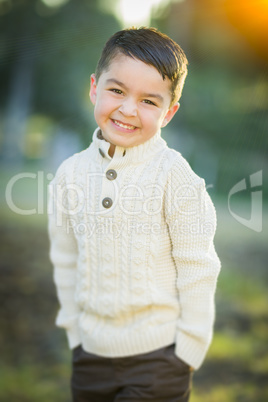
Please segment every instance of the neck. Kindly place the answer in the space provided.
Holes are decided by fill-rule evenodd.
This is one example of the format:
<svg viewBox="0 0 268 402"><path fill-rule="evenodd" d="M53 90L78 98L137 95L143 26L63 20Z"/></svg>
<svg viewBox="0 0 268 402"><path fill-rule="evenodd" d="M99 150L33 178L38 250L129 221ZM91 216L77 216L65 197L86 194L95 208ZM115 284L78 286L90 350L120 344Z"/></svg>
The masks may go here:
<svg viewBox="0 0 268 402"><path fill-rule="evenodd" d="M109 147L108 153L111 158L113 158L115 150L115 145L114 144L110 144L110 149Z"/></svg>
<svg viewBox="0 0 268 402"><path fill-rule="evenodd" d="M96 155L100 156L114 159L118 160L123 158L125 164L129 164L134 162L137 163L140 161L143 161L166 146L166 142L162 139L160 131L158 132L151 138L144 143L132 147L126 148L120 147L110 143L103 138L101 131L98 127L93 134L93 144L97 147L97 151Z"/></svg>

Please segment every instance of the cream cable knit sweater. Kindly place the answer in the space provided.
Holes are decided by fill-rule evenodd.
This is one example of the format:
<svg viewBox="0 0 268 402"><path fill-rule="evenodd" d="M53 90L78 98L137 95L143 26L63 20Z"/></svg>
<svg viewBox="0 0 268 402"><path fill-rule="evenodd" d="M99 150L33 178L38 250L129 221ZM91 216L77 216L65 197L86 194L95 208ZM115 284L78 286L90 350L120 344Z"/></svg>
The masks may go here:
<svg viewBox="0 0 268 402"><path fill-rule="evenodd" d="M206 191L204 181L195 174L180 153L168 148L159 133L143 144L125 149L117 146L113 158L108 155L109 144L103 139L98 128L94 133L91 145L85 150L72 156L61 164L50 186L50 199L48 211L51 246L50 256L54 267L54 278L61 307L56 321L57 325L66 328L70 349L81 344L86 351L108 357L126 356L149 352L176 342L176 355L196 369L200 367L212 338L214 318L214 296L220 265L213 243L216 224L216 219L214 207Z"/></svg>

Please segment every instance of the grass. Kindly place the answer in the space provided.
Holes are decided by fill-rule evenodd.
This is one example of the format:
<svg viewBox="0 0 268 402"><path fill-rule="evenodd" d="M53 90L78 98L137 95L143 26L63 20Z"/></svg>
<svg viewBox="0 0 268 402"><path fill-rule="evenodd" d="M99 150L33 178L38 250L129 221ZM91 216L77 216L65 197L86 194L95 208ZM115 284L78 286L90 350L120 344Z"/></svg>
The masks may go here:
<svg viewBox="0 0 268 402"><path fill-rule="evenodd" d="M35 401L42 402L65 402L70 401L70 393L68 384L70 375L67 364L62 363L57 365L45 367L41 365L24 365L21 367L0 367L0 401L19 402L31 402Z"/></svg>

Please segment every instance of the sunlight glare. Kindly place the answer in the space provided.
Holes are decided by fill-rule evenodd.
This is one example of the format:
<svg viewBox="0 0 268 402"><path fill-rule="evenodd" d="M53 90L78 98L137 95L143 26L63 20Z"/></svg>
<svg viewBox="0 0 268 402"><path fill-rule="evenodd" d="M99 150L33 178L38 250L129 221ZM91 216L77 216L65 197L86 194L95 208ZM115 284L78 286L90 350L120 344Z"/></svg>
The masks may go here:
<svg viewBox="0 0 268 402"><path fill-rule="evenodd" d="M48 7L59 7L63 5L69 1L70 0L42 0L43 3Z"/></svg>
<svg viewBox="0 0 268 402"><path fill-rule="evenodd" d="M154 7L158 7L161 3L165 3L167 1L159 0L134 0L136 1L130 0L120 0L119 5L119 14L121 19L125 24L130 25L146 25L150 23L151 12Z"/></svg>

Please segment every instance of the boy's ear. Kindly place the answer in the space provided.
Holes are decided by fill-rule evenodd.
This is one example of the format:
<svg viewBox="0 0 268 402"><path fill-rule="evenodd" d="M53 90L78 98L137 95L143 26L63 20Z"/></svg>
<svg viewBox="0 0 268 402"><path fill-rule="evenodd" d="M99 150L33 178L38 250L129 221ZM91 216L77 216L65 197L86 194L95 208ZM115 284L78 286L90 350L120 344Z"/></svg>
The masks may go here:
<svg viewBox="0 0 268 402"><path fill-rule="evenodd" d="M91 77L91 83L90 90L89 94L91 102L92 102L94 106L96 102L97 90L97 84L95 74L92 74Z"/></svg>
<svg viewBox="0 0 268 402"><path fill-rule="evenodd" d="M161 127L164 127L171 121L175 114L178 110L180 106L180 105L178 102L172 106L168 111L166 114L166 115L162 123Z"/></svg>

